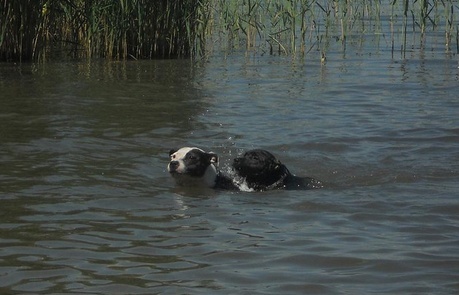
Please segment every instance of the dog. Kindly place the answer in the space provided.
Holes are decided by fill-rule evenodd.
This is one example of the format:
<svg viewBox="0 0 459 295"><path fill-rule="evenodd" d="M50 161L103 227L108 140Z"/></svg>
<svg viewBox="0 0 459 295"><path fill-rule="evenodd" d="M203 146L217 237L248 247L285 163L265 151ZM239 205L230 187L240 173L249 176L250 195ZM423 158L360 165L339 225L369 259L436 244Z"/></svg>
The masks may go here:
<svg viewBox="0 0 459 295"><path fill-rule="evenodd" d="M242 157L238 157L233 160L232 166L235 171L235 173L240 180L239 182L245 184L250 190L259 191L263 191L276 189L299 190L313 189L322 188L324 184L320 181L309 177L298 177L290 173L286 166L279 161L274 155L267 151L262 149L254 149L246 152Z"/></svg>
<svg viewBox="0 0 459 295"><path fill-rule="evenodd" d="M172 177L176 180L177 184L184 186L201 186L213 188L228 189L238 189L231 179L217 170L218 166L218 155L212 152L208 152L196 147L183 147L177 150L170 150L169 154L170 158L170 161L167 167L168 171Z"/></svg>

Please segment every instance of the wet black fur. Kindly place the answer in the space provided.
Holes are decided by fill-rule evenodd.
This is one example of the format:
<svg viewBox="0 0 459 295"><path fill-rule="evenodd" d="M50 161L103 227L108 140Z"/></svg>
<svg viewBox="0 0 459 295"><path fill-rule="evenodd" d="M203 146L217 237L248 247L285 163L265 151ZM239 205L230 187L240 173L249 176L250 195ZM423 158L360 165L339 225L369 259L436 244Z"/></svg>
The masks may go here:
<svg viewBox="0 0 459 295"><path fill-rule="evenodd" d="M321 181L308 177L297 177L290 173L286 166L277 159L268 151L261 149L248 150L242 157L235 158L233 162L233 167L239 177L243 178L248 186L250 188L257 191L262 191L274 189L279 189L300 190L320 188L324 186Z"/></svg>

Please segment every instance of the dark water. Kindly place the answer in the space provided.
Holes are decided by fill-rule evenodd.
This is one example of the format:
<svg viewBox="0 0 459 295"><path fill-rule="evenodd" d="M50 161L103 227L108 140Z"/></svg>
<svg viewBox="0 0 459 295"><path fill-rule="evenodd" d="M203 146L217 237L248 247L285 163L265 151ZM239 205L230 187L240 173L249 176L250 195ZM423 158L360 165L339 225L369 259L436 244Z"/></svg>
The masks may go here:
<svg viewBox="0 0 459 295"><path fill-rule="evenodd" d="M457 56L438 50L408 52L406 59L394 58L386 46L367 49L349 44L345 55L331 47L324 66L316 59L234 54L195 64L189 61L69 62L30 65L0 64L0 291L4 294L377 294L459 294L459 73ZM224 170L232 158L244 150L255 147L266 148L277 156L297 175L314 176L327 183L326 189L310 191L278 191L251 193L177 188L166 172L169 148L197 146L219 153Z"/></svg>

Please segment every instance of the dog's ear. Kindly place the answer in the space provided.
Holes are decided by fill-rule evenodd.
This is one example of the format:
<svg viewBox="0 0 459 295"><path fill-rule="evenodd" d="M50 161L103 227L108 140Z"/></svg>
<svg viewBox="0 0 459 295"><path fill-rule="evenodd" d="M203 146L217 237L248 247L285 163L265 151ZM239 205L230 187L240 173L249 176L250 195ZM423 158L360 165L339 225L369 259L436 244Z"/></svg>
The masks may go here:
<svg viewBox="0 0 459 295"><path fill-rule="evenodd" d="M169 156L170 156L179 150L177 149L171 149L169 152Z"/></svg>
<svg viewBox="0 0 459 295"><path fill-rule="evenodd" d="M218 160L218 155L212 152L208 152L210 153L206 153L208 154L210 163L215 164L213 165L218 166L219 161Z"/></svg>

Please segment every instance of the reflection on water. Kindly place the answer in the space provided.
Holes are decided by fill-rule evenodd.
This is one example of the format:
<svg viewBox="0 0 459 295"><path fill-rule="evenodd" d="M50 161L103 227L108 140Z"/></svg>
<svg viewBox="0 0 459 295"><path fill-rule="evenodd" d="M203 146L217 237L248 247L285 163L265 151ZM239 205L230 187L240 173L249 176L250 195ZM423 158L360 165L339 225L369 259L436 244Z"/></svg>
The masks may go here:
<svg viewBox="0 0 459 295"><path fill-rule="evenodd" d="M457 198L459 169L459 136L457 88L459 73L455 57L434 51L402 60L393 59L390 50L369 53L349 44L345 56L331 48L326 63L282 57L242 57L238 55L215 57L204 63L193 64L188 61L158 61L0 65L0 137L0 199L2 210L0 221L0 287L5 293L166 294L314 294L419 293L453 294L458 292L459 259L459 203ZM311 191L279 191L248 193L176 188L166 171L168 149L192 144L218 152L224 170L232 158L248 148L258 147L270 150L297 175L313 176L325 181L328 188Z"/></svg>

